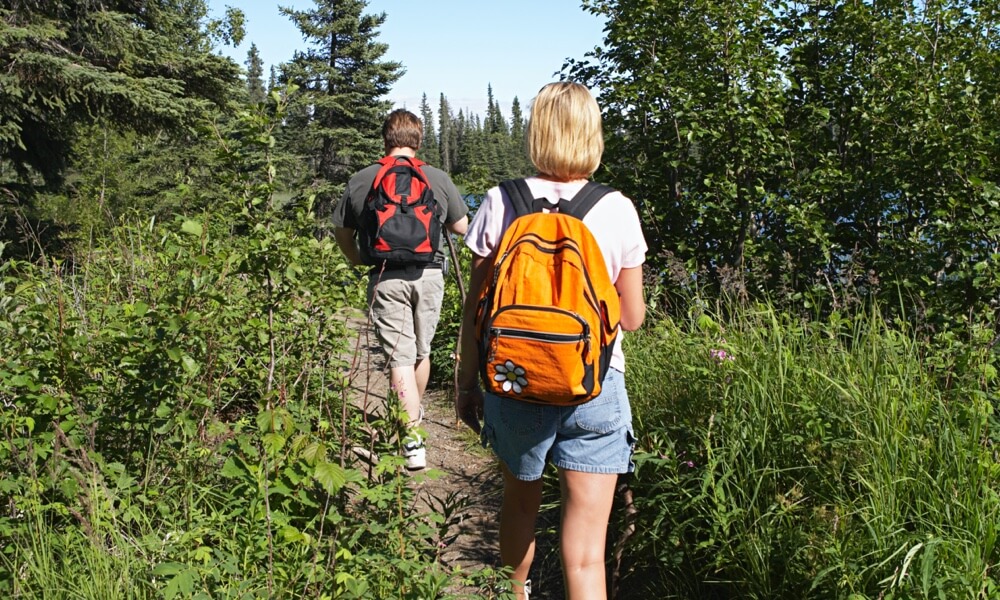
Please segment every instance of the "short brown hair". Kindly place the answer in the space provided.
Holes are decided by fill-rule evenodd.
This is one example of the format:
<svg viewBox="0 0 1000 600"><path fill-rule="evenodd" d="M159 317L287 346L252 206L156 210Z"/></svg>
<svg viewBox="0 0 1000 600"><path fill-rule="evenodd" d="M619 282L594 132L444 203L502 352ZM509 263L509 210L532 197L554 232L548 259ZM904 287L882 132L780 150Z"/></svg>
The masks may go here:
<svg viewBox="0 0 1000 600"><path fill-rule="evenodd" d="M554 82L543 87L532 103L527 133L527 144L530 157L539 174L563 181L589 178L599 167L604 148L601 111L596 101L585 86L571 82Z"/></svg>
<svg viewBox="0 0 1000 600"><path fill-rule="evenodd" d="M386 150L393 148L411 148L416 151L421 146L423 129L421 120L414 114L405 109L398 109L391 112L384 121L382 129L382 135Z"/></svg>

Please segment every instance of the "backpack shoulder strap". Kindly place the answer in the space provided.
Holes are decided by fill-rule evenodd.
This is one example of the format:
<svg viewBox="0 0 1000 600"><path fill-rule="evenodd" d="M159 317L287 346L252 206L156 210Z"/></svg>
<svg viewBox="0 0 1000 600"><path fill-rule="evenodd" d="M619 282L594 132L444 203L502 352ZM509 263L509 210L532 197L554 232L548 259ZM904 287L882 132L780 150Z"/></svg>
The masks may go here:
<svg viewBox="0 0 1000 600"><path fill-rule="evenodd" d="M374 191L380 186L381 182L390 169L391 169L395 166L396 162L395 158L391 156L385 156L375 163L381 165L374 178L373 181L371 190Z"/></svg>
<svg viewBox="0 0 1000 600"><path fill-rule="evenodd" d="M379 188L383 180L390 170L401 165L409 167L411 172L430 189L430 183L421 167L426 164L422 161L414 157L398 156L390 156L382 157L377 163L381 166L374 179L371 190L373 192Z"/></svg>
<svg viewBox="0 0 1000 600"><path fill-rule="evenodd" d="M582 220L585 216L597 203L601 199L606 195L615 191L614 188L592 181L588 181L574 197L571 202L560 202L560 212L564 214L568 214Z"/></svg>
<svg viewBox="0 0 1000 600"><path fill-rule="evenodd" d="M535 212L533 206L533 196L524 178L508 180L500 182L500 187L507 195L511 202L517 217L523 216Z"/></svg>

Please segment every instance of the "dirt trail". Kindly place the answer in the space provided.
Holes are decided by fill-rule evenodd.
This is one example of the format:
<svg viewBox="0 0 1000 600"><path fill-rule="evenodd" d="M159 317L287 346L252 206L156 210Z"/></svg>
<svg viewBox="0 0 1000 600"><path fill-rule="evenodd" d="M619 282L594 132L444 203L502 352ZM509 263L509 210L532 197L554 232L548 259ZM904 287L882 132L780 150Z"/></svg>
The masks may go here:
<svg viewBox="0 0 1000 600"><path fill-rule="evenodd" d="M433 382L423 401L425 413L422 426L427 433L427 470L412 479L418 489L418 510L436 510L447 516L448 531L444 539L440 560L448 569L457 566L471 570L498 566L498 520L502 489L501 477L493 456L479 445L478 436L456 421L450 385L434 387ZM385 400L388 384L385 362L376 338L363 315L357 314L347 320L349 331L357 337L351 340L353 366L351 387L358 402L370 406L380 406ZM546 511L544 503L557 503L558 498L545 497L540 515L535 559L532 570L533 600L562 599L562 578L556 550L556 523L558 509ZM475 589L453 590L475 597Z"/></svg>

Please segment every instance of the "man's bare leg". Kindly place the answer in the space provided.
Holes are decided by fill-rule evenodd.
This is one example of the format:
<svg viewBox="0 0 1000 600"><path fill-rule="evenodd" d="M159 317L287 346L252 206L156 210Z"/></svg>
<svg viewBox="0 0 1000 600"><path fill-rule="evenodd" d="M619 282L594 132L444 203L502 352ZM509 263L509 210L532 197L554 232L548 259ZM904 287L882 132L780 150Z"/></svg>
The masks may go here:
<svg viewBox="0 0 1000 600"><path fill-rule="evenodd" d="M390 367L390 381L392 388L397 394L403 408L408 414L410 426L418 425L420 418L420 407L422 391L418 383L418 378L415 366ZM426 386L426 380L423 385Z"/></svg>
<svg viewBox="0 0 1000 600"><path fill-rule="evenodd" d="M421 359L418 359L414 369L417 390L418 392L418 404L421 402L426 390L429 380L431 368L431 364L429 356Z"/></svg>
<svg viewBox="0 0 1000 600"><path fill-rule="evenodd" d="M404 440L403 456L406 460L406 468L412 471L426 468L426 451L421 436L415 433L412 428L419 426L421 418L421 388L418 384L417 373L413 365L412 366L390 368L390 381L397 393L401 404L408 416L407 426L410 431Z"/></svg>

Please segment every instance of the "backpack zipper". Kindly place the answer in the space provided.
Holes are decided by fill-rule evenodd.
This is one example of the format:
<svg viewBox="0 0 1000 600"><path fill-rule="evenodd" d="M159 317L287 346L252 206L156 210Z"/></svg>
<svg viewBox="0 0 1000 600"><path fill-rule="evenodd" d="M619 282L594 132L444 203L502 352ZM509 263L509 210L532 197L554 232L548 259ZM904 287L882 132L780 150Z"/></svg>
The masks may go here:
<svg viewBox="0 0 1000 600"><path fill-rule="evenodd" d="M487 363L494 360L498 337L506 337L553 343L574 343L582 341L585 345L585 354L590 352L590 327L586 320L576 313L556 308L520 305L508 305L493 315L493 322L502 313L509 310L530 308L534 310L564 314L570 316L581 325L582 332L578 334L572 334L541 332L516 328L498 327L490 325L488 329L490 340L490 351L487 357Z"/></svg>
<svg viewBox="0 0 1000 600"><path fill-rule="evenodd" d="M588 340L589 335L585 333L581 334L568 334L539 332L523 329L490 327L490 334L497 337L506 337L542 341L554 343L570 343Z"/></svg>
<svg viewBox="0 0 1000 600"><path fill-rule="evenodd" d="M590 349L590 340L589 331L579 334L569 334L547 333L521 329L490 327L489 331L490 337L490 350L487 356L487 362L492 362L495 358L496 349L499 339L503 337L558 344L570 344L584 342L584 354L588 354Z"/></svg>

